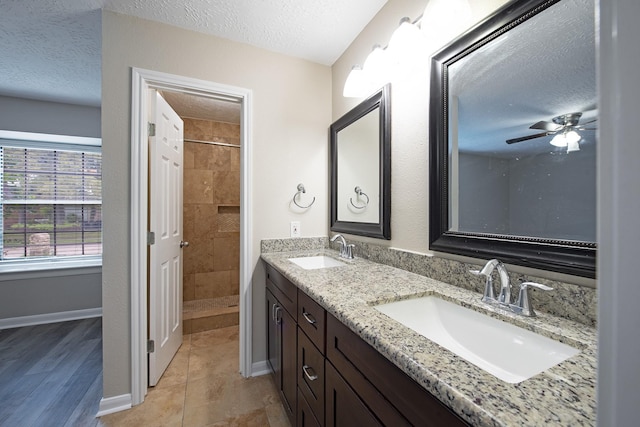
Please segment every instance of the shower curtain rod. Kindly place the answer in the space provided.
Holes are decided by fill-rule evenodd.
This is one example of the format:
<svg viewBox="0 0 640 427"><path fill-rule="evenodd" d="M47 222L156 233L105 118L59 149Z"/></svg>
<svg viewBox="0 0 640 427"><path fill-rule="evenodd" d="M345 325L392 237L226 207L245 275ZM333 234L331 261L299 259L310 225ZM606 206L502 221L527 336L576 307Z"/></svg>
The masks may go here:
<svg viewBox="0 0 640 427"><path fill-rule="evenodd" d="M225 143L213 141L208 141L189 139L184 139L184 142L200 143L205 144L215 145L222 146L239 148L241 147L240 145Z"/></svg>

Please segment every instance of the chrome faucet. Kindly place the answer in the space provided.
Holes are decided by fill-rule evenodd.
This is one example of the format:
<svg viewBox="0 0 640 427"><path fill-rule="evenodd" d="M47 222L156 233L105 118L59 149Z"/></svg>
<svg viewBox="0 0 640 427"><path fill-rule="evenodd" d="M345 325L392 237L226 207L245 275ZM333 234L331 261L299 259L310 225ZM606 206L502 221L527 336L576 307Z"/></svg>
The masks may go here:
<svg viewBox="0 0 640 427"><path fill-rule="evenodd" d="M502 304L509 304L511 297L511 285L507 270L503 263L496 259L490 259L481 270L471 270L470 272L473 274L486 277L485 289L482 301L487 302L492 302L496 301ZM493 286L492 274L495 269L497 269L500 280L500 290L497 300L495 297Z"/></svg>
<svg viewBox="0 0 640 427"><path fill-rule="evenodd" d="M330 241L333 242L340 238L338 242L340 245L340 257L348 259L354 259L353 252L354 244L348 244L344 238L341 234L337 234L331 238Z"/></svg>
<svg viewBox="0 0 640 427"><path fill-rule="evenodd" d="M511 287L507 269L502 262L496 259L493 259L488 261L481 270L469 270L472 274L486 277L485 287L482 299L483 302L497 305L514 313L530 317L536 316L535 312L529 299L528 290L531 286L543 290L552 290L553 288L545 285L533 282L523 282L520 286L518 297L514 305L511 302ZM501 283L500 290L497 299L494 294L492 272L497 269Z"/></svg>

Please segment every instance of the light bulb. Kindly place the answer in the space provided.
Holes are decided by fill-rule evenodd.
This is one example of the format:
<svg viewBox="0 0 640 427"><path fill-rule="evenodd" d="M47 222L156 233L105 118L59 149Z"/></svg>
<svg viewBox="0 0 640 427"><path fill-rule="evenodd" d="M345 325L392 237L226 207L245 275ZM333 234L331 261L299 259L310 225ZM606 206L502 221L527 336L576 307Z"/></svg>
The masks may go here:
<svg viewBox="0 0 640 427"><path fill-rule="evenodd" d="M368 56L365 61L363 68L364 73L366 73L368 79L371 84L371 91L375 90L383 86L390 81L390 67L388 53L379 45L375 45L372 51Z"/></svg>
<svg viewBox="0 0 640 427"><path fill-rule="evenodd" d="M577 140L574 139L570 140L567 137L567 153L571 152L578 151L580 150L579 139Z"/></svg>
<svg viewBox="0 0 640 427"><path fill-rule="evenodd" d="M343 91L343 97L363 97L367 95L370 84L368 84L366 75L362 69L359 65L353 66L351 71L346 79Z"/></svg>
<svg viewBox="0 0 640 427"><path fill-rule="evenodd" d="M566 147L567 145L567 141L566 137L564 133L558 133L551 139L550 144L555 146L558 147Z"/></svg>
<svg viewBox="0 0 640 427"><path fill-rule="evenodd" d="M421 24L421 29L435 50L439 48L460 34L469 27L472 22L471 8L469 4L468 0L429 0L424 12Z"/></svg>
<svg viewBox="0 0 640 427"><path fill-rule="evenodd" d="M411 22L410 18L406 17L400 21L400 25L393 33L388 45L387 50L394 63L400 63L406 58L410 58L414 55L421 53L421 49L424 44L425 40L423 35L416 25Z"/></svg>
<svg viewBox="0 0 640 427"><path fill-rule="evenodd" d="M566 132L565 136L568 144L572 144L573 143L577 144L581 139L581 136L574 130L570 130L572 131Z"/></svg>

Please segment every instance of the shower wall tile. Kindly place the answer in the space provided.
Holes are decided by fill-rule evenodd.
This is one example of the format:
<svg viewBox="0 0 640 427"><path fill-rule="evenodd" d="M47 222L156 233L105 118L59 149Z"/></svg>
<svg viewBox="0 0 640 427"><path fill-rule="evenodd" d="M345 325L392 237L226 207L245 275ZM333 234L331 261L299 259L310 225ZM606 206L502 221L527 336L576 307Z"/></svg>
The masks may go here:
<svg viewBox="0 0 640 427"><path fill-rule="evenodd" d="M207 144L196 144L194 165L195 169L202 169L214 171L227 171L231 170L231 150L239 150L231 147L218 146Z"/></svg>
<svg viewBox="0 0 640 427"><path fill-rule="evenodd" d="M183 162L183 166L184 170L195 169L195 144L191 143L185 143L183 153L184 153Z"/></svg>
<svg viewBox="0 0 640 427"><path fill-rule="evenodd" d="M191 273L187 274L183 274L183 301L190 301L196 299L195 293L196 285L195 278L195 274Z"/></svg>
<svg viewBox="0 0 640 427"><path fill-rule="evenodd" d="M239 257L240 235L238 227L233 226L239 219L240 185L240 149L208 144L185 142L183 218L184 238L191 244L184 252L184 282L183 289L185 301L220 297L239 294ZM236 124L209 122L205 120L185 118L185 139L192 139L202 141L214 141L237 145L240 145L240 126ZM195 328L204 330L216 326L221 320L191 320L184 326L192 332ZM233 325L233 319L228 319Z"/></svg>
<svg viewBox="0 0 640 427"><path fill-rule="evenodd" d="M184 118L184 139L205 140L209 140L212 134L213 124L211 121L188 118Z"/></svg>
<svg viewBox="0 0 640 427"><path fill-rule="evenodd" d="M214 241L214 271L235 270L239 270L239 239L235 238L216 238Z"/></svg>
<svg viewBox="0 0 640 427"><path fill-rule="evenodd" d="M214 187L213 176L214 172L207 170L193 170L184 170L184 176L183 203L188 204L201 203L213 203L214 199Z"/></svg>
<svg viewBox="0 0 640 427"><path fill-rule="evenodd" d="M195 274L195 299L200 299L215 298L224 296L233 295L234 293L230 291L231 275L231 271L212 271L214 272L199 273Z"/></svg>
<svg viewBox="0 0 640 427"><path fill-rule="evenodd" d="M224 171L220 171L218 172L213 172L213 179L215 180L216 184L214 192L213 202L217 204L239 204L240 196L240 178L238 172Z"/></svg>

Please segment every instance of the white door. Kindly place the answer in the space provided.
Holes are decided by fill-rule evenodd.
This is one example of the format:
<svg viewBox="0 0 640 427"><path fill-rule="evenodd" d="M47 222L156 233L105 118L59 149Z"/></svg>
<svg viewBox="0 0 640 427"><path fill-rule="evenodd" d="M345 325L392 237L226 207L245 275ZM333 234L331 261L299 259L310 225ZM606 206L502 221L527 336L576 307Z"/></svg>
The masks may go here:
<svg viewBox="0 0 640 427"><path fill-rule="evenodd" d="M152 92L151 115L155 124L155 136L149 137L150 180L149 189L149 229L155 236L155 243L150 245L149 320L149 339L154 342L154 351L149 353L149 386L155 386L182 343L182 271L183 265L182 250L183 227L182 223L183 147L183 122L156 90Z"/></svg>

